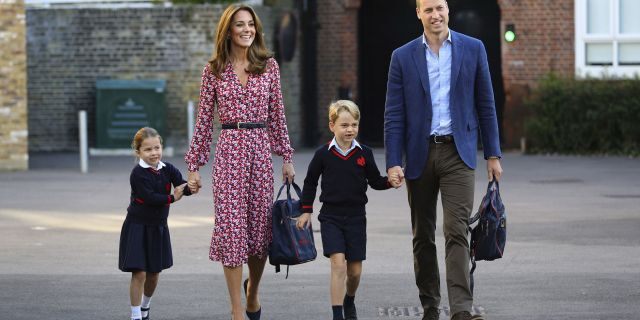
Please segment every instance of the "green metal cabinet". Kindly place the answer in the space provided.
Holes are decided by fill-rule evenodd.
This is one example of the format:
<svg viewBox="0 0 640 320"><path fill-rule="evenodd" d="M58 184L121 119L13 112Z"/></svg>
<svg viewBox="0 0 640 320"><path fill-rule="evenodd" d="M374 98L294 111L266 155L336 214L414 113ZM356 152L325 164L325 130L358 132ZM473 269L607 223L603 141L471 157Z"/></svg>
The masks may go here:
<svg viewBox="0 0 640 320"><path fill-rule="evenodd" d="M96 148L113 149L129 148L134 135L140 128L147 126L155 128L162 136L166 136L166 103L165 96L166 80L97 80L96 85L97 91L96 98L97 102L96 119Z"/></svg>

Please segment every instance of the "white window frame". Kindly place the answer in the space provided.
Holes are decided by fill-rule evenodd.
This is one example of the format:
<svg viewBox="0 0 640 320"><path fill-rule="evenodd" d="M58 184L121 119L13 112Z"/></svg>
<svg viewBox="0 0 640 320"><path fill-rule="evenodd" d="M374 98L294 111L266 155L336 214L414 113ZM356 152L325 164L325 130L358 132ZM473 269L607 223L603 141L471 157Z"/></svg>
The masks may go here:
<svg viewBox="0 0 640 320"><path fill-rule="evenodd" d="M618 44L627 42L640 43L640 34L623 35L619 33L620 25L620 0L609 0L610 10L610 34L587 34L587 0L575 0L574 8L575 12L575 66L576 76L581 77L610 78L627 78L640 77L640 65L619 65ZM613 44L613 65L609 66L586 65L586 43L609 43Z"/></svg>
<svg viewBox="0 0 640 320"><path fill-rule="evenodd" d="M146 8L162 6L167 7L171 7L174 5L168 0L162 0L158 1L150 0L24 0L26 8L48 8L46 9L70 8ZM239 0L236 2L240 2L254 6L262 6L264 1L265 0ZM0 0L1 4L3 0Z"/></svg>

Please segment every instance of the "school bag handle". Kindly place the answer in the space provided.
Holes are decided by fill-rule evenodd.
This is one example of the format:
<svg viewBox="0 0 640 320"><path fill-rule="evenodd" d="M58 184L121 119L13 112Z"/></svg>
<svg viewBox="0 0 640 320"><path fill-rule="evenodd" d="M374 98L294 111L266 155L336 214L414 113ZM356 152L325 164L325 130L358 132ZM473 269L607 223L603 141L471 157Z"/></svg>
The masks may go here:
<svg viewBox="0 0 640 320"><path fill-rule="evenodd" d="M291 186L292 184L294 190L296 193L298 197L298 199L302 199L302 195L301 197L302 192L299 186L294 182L290 183L286 180L280 188L279 191L275 200L279 199L283 190L285 186L287 187L286 192L287 200L287 204L289 211L289 212L293 212L292 204L291 191Z"/></svg>

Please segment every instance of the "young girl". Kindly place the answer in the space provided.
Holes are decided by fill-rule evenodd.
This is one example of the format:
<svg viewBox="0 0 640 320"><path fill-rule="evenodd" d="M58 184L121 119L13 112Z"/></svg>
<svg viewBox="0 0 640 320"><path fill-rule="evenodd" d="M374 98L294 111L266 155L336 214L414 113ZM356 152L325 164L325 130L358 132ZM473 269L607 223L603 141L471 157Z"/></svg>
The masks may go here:
<svg viewBox="0 0 640 320"><path fill-rule="evenodd" d="M134 167L130 175L131 195L126 218L123 224L120 238L119 257L119 270L132 273L130 287L131 319L140 320L149 319L150 301L158 282L159 272L172 266L173 262L169 231L167 224L170 204L181 199L183 195L191 195L189 188L185 188L186 182L179 171L171 164L162 162L162 139L156 130L145 126L136 133L132 142L132 146L139 163ZM174 188L171 195L171 184Z"/></svg>

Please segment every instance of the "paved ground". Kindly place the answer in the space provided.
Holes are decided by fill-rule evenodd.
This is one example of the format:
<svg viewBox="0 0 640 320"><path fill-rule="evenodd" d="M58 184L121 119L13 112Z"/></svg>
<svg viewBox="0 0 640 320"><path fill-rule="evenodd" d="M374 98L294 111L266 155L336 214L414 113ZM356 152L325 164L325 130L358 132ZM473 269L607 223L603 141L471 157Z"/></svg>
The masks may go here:
<svg viewBox="0 0 640 320"><path fill-rule="evenodd" d="M501 185L503 198L507 206L509 233L505 258L494 262L480 262L476 274L476 311L485 313L489 319L640 319L640 160L614 157L523 156L508 153L503 160L505 175ZM32 155L30 172L0 173L0 319L128 319L128 275L117 270L117 251L119 231L128 201L128 175L134 159L125 157L91 157L90 174L79 174L77 156L66 154ZM229 319L226 292L220 265L207 260L212 220L210 181L207 177L204 192L173 205L170 218L175 266L163 273L153 304L153 319ZM357 297L360 319L420 319L420 310L413 279L409 214L405 188L387 191L369 191L368 219L369 242L361 289ZM329 261L321 256L317 261L292 268L289 279L267 267L262 288L263 319L330 319L328 296ZM297 181L302 182L311 153L302 151L296 154ZM485 171L478 170L476 200L480 199L486 186ZM181 158L166 159L185 171ZM377 149L378 166L384 166L382 151ZM211 174L209 167L203 171L205 178ZM441 234L437 238L441 250L443 242ZM446 306L445 291L442 304ZM280 163L275 164L278 174Z"/></svg>

